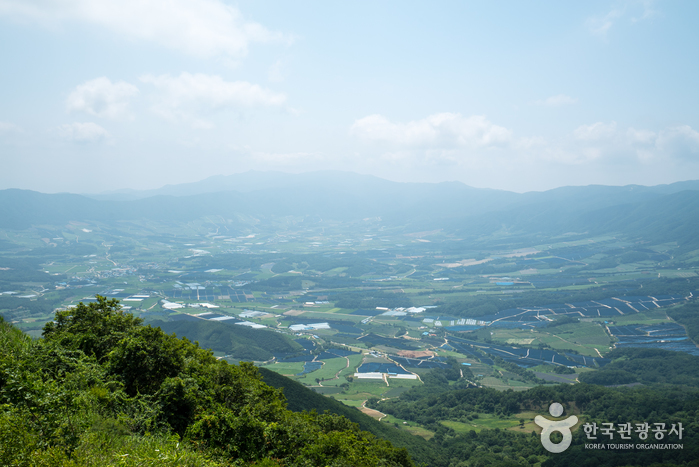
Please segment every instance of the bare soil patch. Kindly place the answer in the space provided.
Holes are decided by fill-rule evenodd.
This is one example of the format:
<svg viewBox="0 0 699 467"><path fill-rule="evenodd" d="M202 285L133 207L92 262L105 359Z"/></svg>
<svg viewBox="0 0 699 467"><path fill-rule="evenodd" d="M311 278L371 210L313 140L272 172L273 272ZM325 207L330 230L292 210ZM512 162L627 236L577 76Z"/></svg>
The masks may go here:
<svg viewBox="0 0 699 467"><path fill-rule="evenodd" d="M306 312L307 311L301 310L291 310L284 312L283 315L288 316L298 316Z"/></svg>
<svg viewBox="0 0 699 467"><path fill-rule="evenodd" d="M433 357L435 355L434 352L428 351L414 351L402 350L398 352L399 353L397 354L403 357L410 358Z"/></svg>
<svg viewBox="0 0 699 467"><path fill-rule="evenodd" d="M364 407L363 407L359 409L362 410L360 411L367 415L378 420L382 420L380 419L386 416L382 413L376 410Z"/></svg>

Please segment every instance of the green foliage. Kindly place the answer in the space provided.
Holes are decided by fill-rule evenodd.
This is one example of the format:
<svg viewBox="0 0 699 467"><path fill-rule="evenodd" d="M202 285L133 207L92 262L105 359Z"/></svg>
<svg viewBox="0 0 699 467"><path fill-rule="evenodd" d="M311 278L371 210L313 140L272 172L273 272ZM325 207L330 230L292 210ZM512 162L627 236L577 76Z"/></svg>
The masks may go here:
<svg viewBox="0 0 699 467"><path fill-rule="evenodd" d="M175 339L167 335L160 329L148 326L135 328L129 335L121 340L108 355L106 367L111 374L118 375L124 383L127 394L131 396L138 394L153 394L158 391L165 380L177 376L184 368L185 353L189 353L188 342Z"/></svg>
<svg viewBox="0 0 699 467"><path fill-rule="evenodd" d="M0 465L86 466L91 465L248 465L259 462L263 465L308 466L324 465L413 466L406 452L376 438L341 416L291 412L286 409L282 393L262 382L256 368L251 364L229 365L187 340L166 334L161 329L142 325L138 319L121 311L117 302L98 297L99 301L57 314L56 321L45 326L45 340L30 341L4 322L0 320L0 343L5 343L9 351L0 357Z"/></svg>
<svg viewBox="0 0 699 467"><path fill-rule="evenodd" d="M362 308L369 309L373 309L378 306L390 308L403 307L411 307L412 303L408 296L403 293L393 293L376 290L371 291L351 292L344 292L336 294L336 299L335 306L340 308L351 309Z"/></svg>
<svg viewBox="0 0 699 467"><path fill-rule="evenodd" d="M650 465L661 460L668 466L683 465L697 458L699 451L699 425L696 420L696 414L699 409L699 390L673 387L656 390L645 387L629 388L608 388L583 384L570 385L540 386L520 393L509 390L500 392L489 388L451 389L435 394L426 393L418 394L412 390L403 394L397 399L378 400L372 398L366 405L398 418L420 424L434 431L435 435L430 442L438 454L437 461L430 465L529 465L529 459L547 462L543 465L596 465L605 466ZM581 430L574 432L573 445L564 455L548 456L541 446L538 435L495 429L458 433L441 422L454 421L467 425L471 420L479 418L479 414L487 414L492 417L516 417L523 411L535 411L543 415L552 402L562 403L567 415L574 413L588 421L620 423L683 423L685 430L683 438L684 449L673 451L654 451L662 457L654 457L643 450L615 452L604 452L603 456L594 456L594 463L589 463L586 456L592 453L584 449L585 438Z"/></svg>
<svg viewBox="0 0 699 467"><path fill-rule="evenodd" d="M0 316L0 346L3 350L2 354L0 354L0 361L7 359L18 359L28 351L31 347L31 338L14 327Z"/></svg>
<svg viewBox="0 0 699 467"><path fill-rule="evenodd" d="M688 335L695 343L699 343L699 302L695 301L691 302L668 310L668 316L675 320L686 327Z"/></svg>
<svg viewBox="0 0 699 467"><path fill-rule="evenodd" d="M254 290L267 291L285 291L298 290L302 288L303 277L296 275L291 275L289 276L275 276L268 279L253 283L248 285L248 287Z"/></svg>
<svg viewBox="0 0 699 467"><path fill-rule="evenodd" d="M39 258L12 256L1 256L2 267L0 270L0 281L18 282L20 283L35 282L42 283L46 281L49 276L39 268L43 260ZM51 280L55 280L55 277L51 277ZM13 297L1 297L7 299Z"/></svg>
<svg viewBox="0 0 699 467"><path fill-rule="evenodd" d="M660 349L618 348L609 353L607 357L614 360L599 371L581 373L578 378L581 382L606 386L626 384L638 382L648 385L681 385L699 387L699 357L680 352L676 352Z"/></svg>
<svg viewBox="0 0 699 467"><path fill-rule="evenodd" d="M502 367L508 371L517 375L524 381L530 382L538 384L544 384L545 381L537 377L532 371L507 361L496 355L493 359L496 364Z"/></svg>
<svg viewBox="0 0 699 467"><path fill-rule="evenodd" d="M54 301L41 296L35 300L29 300L10 295L2 295L0 298L0 311L7 320L14 320L22 317L35 316L46 316L53 312L56 305ZM11 288L8 285L0 288Z"/></svg>
<svg viewBox="0 0 699 467"><path fill-rule="evenodd" d="M81 301L76 307L56 313L54 321L46 324L43 331L43 336L47 342L54 342L62 347L73 350L80 350L87 355L93 355L99 360L103 360L116 344L125 337L128 332L140 324L142 320L122 311L118 301L114 299L110 300L98 295L97 302L92 302L85 306Z"/></svg>
<svg viewBox="0 0 699 467"><path fill-rule="evenodd" d="M546 327L549 328L557 327L562 325L579 323L579 319L574 317L568 316L563 316L547 323Z"/></svg>
<svg viewBox="0 0 699 467"><path fill-rule="evenodd" d="M294 263L291 261L285 260L281 260L279 261L278 261L272 266L271 271L278 274L285 273L293 269L294 269Z"/></svg>
<svg viewBox="0 0 699 467"><path fill-rule="evenodd" d="M315 410L319 412L327 412L342 416L357 424L360 428L390 442L395 446L405 448L416 462L431 465L439 465L434 462L438 457L435 448L428 443L422 438L410 434L385 423L381 423L357 410L328 397L323 396L295 381L265 368L259 368L260 373L267 384L277 388L282 389L290 410L298 412Z"/></svg>
<svg viewBox="0 0 699 467"><path fill-rule="evenodd" d="M611 368L596 372L592 372L588 374L584 374L579 377L580 381L590 384L594 384L608 386L623 385L638 382L638 378L632 372L620 369Z"/></svg>
<svg viewBox="0 0 699 467"><path fill-rule="evenodd" d="M555 365L553 369L554 374L574 374L576 373L574 369L564 366L559 365Z"/></svg>
<svg viewBox="0 0 699 467"><path fill-rule="evenodd" d="M133 436L117 423L109 420L98 420L91 426L87 426L85 431L80 434L74 450L68 454L62 445L47 445L42 442L40 435L31 429L31 424L23 417L6 409L0 415L0 465L23 467L72 467L95 466L152 467L168 466L203 467L213 467L226 465L212 460L207 455L194 449L187 443L181 443L179 437L163 435Z"/></svg>
<svg viewBox="0 0 699 467"><path fill-rule="evenodd" d="M257 361L264 361L272 358L274 353L291 353L302 350L301 346L285 335L271 331L202 320L195 321L175 321L169 322L155 321L150 324L168 333L174 333L179 336L183 336L194 342L198 342L201 347L224 353L240 360Z"/></svg>

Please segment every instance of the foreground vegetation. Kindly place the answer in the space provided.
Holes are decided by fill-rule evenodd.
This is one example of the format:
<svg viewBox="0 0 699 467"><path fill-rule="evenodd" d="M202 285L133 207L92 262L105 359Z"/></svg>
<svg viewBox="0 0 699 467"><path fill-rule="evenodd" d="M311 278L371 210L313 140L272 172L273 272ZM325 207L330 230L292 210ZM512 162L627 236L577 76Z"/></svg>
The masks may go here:
<svg viewBox="0 0 699 467"><path fill-rule="evenodd" d="M294 413L286 409L283 393L262 382L256 368L250 364L230 365L215 359L211 353L184 339L179 339L151 326L143 326L140 319L121 311L117 301L98 297L99 301L57 313L55 321L44 326L44 339L35 341L0 319L0 346L3 350L0 360L0 465L32 466L161 465L406 466L413 465L405 449L396 449L387 442L359 429L357 425L341 416L311 412Z"/></svg>

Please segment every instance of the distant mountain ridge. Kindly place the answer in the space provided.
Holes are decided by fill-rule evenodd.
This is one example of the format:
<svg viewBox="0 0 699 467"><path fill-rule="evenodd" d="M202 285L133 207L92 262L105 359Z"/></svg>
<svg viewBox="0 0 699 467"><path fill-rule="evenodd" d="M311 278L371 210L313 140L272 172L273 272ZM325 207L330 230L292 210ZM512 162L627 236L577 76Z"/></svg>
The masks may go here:
<svg viewBox="0 0 699 467"><path fill-rule="evenodd" d="M300 187L319 184L323 186L343 185L360 186L366 189L375 189L379 187L398 186L438 185L434 183L426 183L394 182L374 176L340 171L318 171L296 174L273 171L249 171L243 173L212 176L200 181L173 185L166 185L158 189L146 190L125 190L96 194L83 194L84 196L101 200L134 200L163 195L168 196L187 196L201 194L234 191L242 193L274 189L295 189ZM471 190L502 191L502 190L481 189L473 188L459 182L441 182L447 184L456 184Z"/></svg>
<svg viewBox="0 0 699 467"><path fill-rule="evenodd" d="M663 241L694 244L699 220L699 181L688 181L650 187L631 185L622 187L594 185L582 187L564 187L542 192L517 193L499 190L473 188L458 182L428 183L400 183L348 172L316 172L301 174L285 174L278 172L249 172L245 174L213 177L196 183L168 186L155 190L125 195L91 197L72 194L47 194L15 189L0 191L0 228L24 229L34 225L59 225L72 221L105 222L142 219L169 224L187 222L207 216L221 216L232 228L248 229L288 216L328 221L356 222L366 218L380 218L383 223L409 231L438 230L466 236L485 236L500 231L523 234L546 235L573 232L603 233L616 232Z"/></svg>
<svg viewBox="0 0 699 467"><path fill-rule="evenodd" d="M233 191L244 193L263 190L278 189L288 189L327 182L331 185L351 183L370 189L380 186L398 185L412 187L423 185L454 185L466 190L494 193L503 193L518 194L504 190L471 187L460 182L423 183L409 182L394 182L374 176L340 171L318 171L295 174L273 171L250 171L242 173L227 175L217 175L195 182L164 186L158 189L144 190L124 190L95 194L82 194L93 199L123 201L147 198L155 196L188 196L200 194ZM662 194L670 194L686 190L699 190L699 180L692 180L654 186L631 185L619 186L590 185L586 186L568 186L540 192L535 191L524 193L525 197L536 198L539 194L553 192L571 194L590 187L605 187L617 193L625 191L630 192L644 192Z"/></svg>

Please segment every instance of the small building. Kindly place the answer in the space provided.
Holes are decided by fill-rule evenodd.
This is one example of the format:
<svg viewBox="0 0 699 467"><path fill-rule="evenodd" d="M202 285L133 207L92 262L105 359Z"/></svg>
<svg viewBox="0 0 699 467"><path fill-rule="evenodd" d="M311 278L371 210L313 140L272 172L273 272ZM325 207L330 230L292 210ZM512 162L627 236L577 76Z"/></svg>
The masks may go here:
<svg viewBox="0 0 699 467"><path fill-rule="evenodd" d="M369 373L354 373L354 377L356 378L363 379L383 379L383 373L377 372L373 372Z"/></svg>
<svg viewBox="0 0 699 467"><path fill-rule="evenodd" d="M418 376L415 374L389 374L390 379L391 378L400 379L418 379Z"/></svg>

